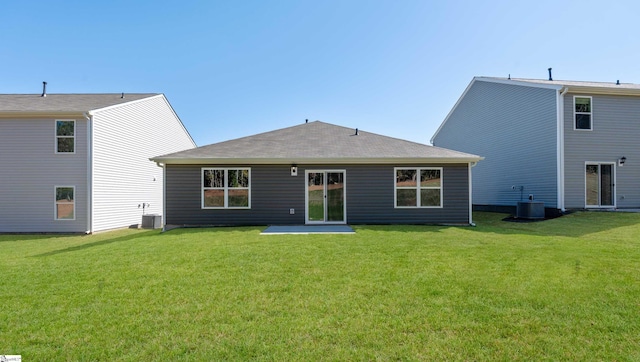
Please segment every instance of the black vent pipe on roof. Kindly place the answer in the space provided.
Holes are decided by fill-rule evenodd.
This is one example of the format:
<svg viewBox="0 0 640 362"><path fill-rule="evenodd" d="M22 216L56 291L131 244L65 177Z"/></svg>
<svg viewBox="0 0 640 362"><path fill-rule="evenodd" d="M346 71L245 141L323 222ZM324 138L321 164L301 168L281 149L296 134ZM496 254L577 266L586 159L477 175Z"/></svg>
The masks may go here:
<svg viewBox="0 0 640 362"><path fill-rule="evenodd" d="M620 85L620 81L618 79L616 82L616 85Z"/></svg>
<svg viewBox="0 0 640 362"><path fill-rule="evenodd" d="M552 81L553 81L552 76L552 68L548 68L549 75L549 79L547 80Z"/></svg>
<svg viewBox="0 0 640 362"><path fill-rule="evenodd" d="M41 96L41 97L45 97L47 96L46 92L46 88L47 82L45 81L41 82L43 83L43 90Z"/></svg>
<svg viewBox="0 0 640 362"><path fill-rule="evenodd" d="M359 133L358 132L358 128L357 129L356 127L355 132L356 137Z"/></svg>
<svg viewBox="0 0 640 362"><path fill-rule="evenodd" d="M121 99L124 99L125 97L124 92L122 92L121 95Z"/></svg>

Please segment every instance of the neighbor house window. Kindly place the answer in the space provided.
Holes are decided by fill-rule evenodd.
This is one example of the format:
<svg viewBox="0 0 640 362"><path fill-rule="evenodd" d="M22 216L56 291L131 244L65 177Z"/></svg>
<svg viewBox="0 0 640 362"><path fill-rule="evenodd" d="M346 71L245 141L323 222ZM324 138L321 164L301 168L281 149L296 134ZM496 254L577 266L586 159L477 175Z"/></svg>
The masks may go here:
<svg viewBox="0 0 640 362"><path fill-rule="evenodd" d="M56 120L56 153L75 153L75 120Z"/></svg>
<svg viewBox="0 0 640 362"><path fill-rule="evenodd" d="M55 186L55 220L75 220L75 186Z"/></svg>
<svg viewBox="0 0 640 362"><path fill-rule="evenodd" d="M395 207L442 207L442 168L395 168Z"/></svg>
<svg viewBox="0 0 640 362"><path fill-rule="evenodd" d="M250 208L250 168L202 168L202 208Z"/></svg>
<svg viewBox="0 0 640 362"><path fill-rule="evenodd" d="M576 130L592 130L592 97L584 97L574 96L574 118L575 122L574 126Z"/></svg>

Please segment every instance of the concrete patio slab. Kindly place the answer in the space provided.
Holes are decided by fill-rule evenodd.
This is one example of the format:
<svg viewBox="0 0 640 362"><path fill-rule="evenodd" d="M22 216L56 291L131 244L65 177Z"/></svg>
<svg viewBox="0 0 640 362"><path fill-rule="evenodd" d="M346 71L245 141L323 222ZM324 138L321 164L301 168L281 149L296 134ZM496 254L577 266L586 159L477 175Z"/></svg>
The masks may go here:
<svg viewBox="0 0 640 362"><path fill-rule="evenodd" d="M294 234L354 234L355 232L350 226L346 225L275 225L273 226L268 226L265 230L261 232L261 235L271 235Z"/></svg>

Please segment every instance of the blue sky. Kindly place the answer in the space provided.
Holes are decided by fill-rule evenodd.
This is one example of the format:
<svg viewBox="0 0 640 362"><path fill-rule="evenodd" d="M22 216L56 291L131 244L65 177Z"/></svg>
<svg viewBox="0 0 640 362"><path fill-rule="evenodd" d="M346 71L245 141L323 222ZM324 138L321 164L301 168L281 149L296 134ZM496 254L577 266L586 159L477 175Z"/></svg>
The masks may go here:
<svg viewBox="0 0 640 362"><path fill-rule="evenodd" d="M163 92L199 146L303 123L305 119L324 121L426 144L474 76L547 78L547 67L553 67L554 79L640 83L639 2L597 1L416 1L412 0L274 1L29 1L3 2L0 6L0 93L40 93L43 80L48 82L49 93Z"/></svg>

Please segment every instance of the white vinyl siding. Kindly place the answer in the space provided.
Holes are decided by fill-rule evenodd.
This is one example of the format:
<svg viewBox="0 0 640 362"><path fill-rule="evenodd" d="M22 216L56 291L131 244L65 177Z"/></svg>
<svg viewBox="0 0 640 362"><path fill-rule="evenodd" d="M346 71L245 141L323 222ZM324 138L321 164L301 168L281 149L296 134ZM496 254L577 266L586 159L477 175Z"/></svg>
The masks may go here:
<svg viewBox="0 0 640 362"><path fill-rule="evenodd" d="M138 205L147 204L145 214L163 214L163 169L148 158L192 148L196 146L165 98L160 95L94 112L93 121L93 231L105 230L124 227L141 223L143 209Z"/></svg>

